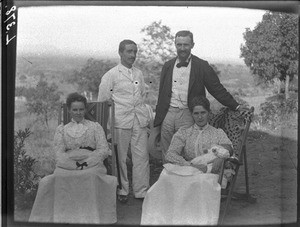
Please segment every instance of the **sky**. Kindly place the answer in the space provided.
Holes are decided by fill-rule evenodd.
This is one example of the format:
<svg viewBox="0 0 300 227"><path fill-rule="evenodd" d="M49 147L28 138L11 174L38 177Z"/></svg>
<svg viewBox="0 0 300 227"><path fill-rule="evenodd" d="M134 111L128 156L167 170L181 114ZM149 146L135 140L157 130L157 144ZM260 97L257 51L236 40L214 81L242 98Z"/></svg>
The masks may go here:
<svg viewBox="0 0 300 227"><path fill-rule="evenodd" d="M240 54L240 45L244 43L243 34L247 28L253 29L262 19L263 14L267 11L253 9L204 7L196 6L185 7L173 6L45 6L41 7L20 7L18 11L18 22L17 49L18 53L26 53L30 52L35 54L50 53L73 56L82 55L97 58L118 58L118 44L124 39L131 39L138 43L142 41L143 34L140 32L142 28L150 24L155 21L161 21L163 25L169 26L173 35L180 30L189 30L193 32L195 45L191 52L199 57L213 62L224 61L232 61L238 63L243 63L243 60L239 58Z"/></svg>

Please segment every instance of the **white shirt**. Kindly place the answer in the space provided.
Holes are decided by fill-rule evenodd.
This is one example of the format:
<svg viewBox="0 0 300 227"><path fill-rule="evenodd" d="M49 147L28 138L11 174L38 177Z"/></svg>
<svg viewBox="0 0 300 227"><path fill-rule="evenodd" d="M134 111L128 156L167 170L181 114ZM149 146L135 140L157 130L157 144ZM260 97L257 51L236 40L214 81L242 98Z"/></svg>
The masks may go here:
<svg viewBox="0 0 300 227"><path fill-rule="evenodd" d="M179 63L179 59L177 58L173 69L172 86L172 93L170 105L174 107L179 107L177 108L183 109L188 108L187 103L188 90L190 73L191 69L191 61L189 61L189 63L187 67L183 67L177 68L175 64ZM190 57L187 59L190 59L191 55Z"/></svg>
<svg viewBox="0 0 300 227"><path fill-rule="evenodd" d="M130 70L121 64L119 64L110 70L102 77L101 82L99 86L98 101L102 102L110 99L111 97L115 103L115 127L118 128L129 129L133 127L133 120L136 115L142 128L143 127L147 126L149 122L149 114L146 106L144 102L145 90L145 85L143 76L142 72L138 69L133 66Z"/></svg>

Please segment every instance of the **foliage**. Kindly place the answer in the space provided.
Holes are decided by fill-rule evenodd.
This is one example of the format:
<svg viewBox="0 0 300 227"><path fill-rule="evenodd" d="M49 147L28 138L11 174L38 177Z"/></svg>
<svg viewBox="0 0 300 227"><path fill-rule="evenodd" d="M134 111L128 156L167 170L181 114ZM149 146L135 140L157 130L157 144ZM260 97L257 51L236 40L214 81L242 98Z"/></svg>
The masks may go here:
<svg viewBox="0 0 300 227"><path fill-rule="evenodd" d="M289 99L286 100L283 94L280 94L275 96L268 98L266 102L262 103L260 106L261 111L259 117L259 119L263 125L266 125L271 127L272 128L276 128L274 127L278 126L291 118L293 118L294 114L298 114L298 101L297 94L292 95Z"/></svg>
<svg viewBox="0 0 300 227"><path fill-rule="evenodd" d="M247 95L244 90L245 89L239 88L237 89L239 90L235 90L232 92L231 93L235 98L238 97L243 97L247 96Z"/></svg>
<svg viewBox="0 0 300 227"><path fill-rule="evenodd" d="M22 86L18 87L16 87L15 90L15 95L16 97L21 96L23 96L27 98L33 95L35 90L35 89L31 87L29 88Z"/></svg>
<svg viewBox="0 0 300 227"><path fill-rule="evenodd" d="M253 74L258 76L263 83L270 81L275 78L284 81L288 84L298 72L298 16L299 15L275 12L267 12L263 17L262 21L251 31L248 27L243 35L245 40L245 45L241 45L241 56L244 60L245 64L249 67ZM289 80L285 79L289 78Z"/></svg>
<svg viewBox="0 0 300 227"><path fill-rule="evenodd" d="M96 60L92 58L89 58L86 63L79 71L75 70L73 74L67 79L67 82L78 85L78 92L82 93L86 91L88 92L92 92L92 97L97 97L98 93L99 84L100 84L102 76L113 67L117 64L114 64L116 63L109 60Z"/></svg>
<svg viewBox="0 0 300 227"><path fill-rule="evenodd" d="M250 106L248 102L241 98L240 89L239 91L235 91L231 92L231 94L237 102L245 107L250 108ZM224 106L209 94L208 96L207 94L207 96L210 101L211 108L212 112L216 112L217 111L221 108L224 107Z"/></svg>
<svg viewBox="0 0 300 227"><path fill-rule="evenodd" d="M27 78L24 74L22 74L19 79L20 79L21 82L25 82Z"/></svg>
<svg viewBox="0 0 300 227"><path fill-rule="evenodd" d="M60 96L61 92L58 91L58 86L54 83L50 84L42 79L41 78L35 88L23 89L27 92L25 92L25 96L27 100L26 106L29 113L33 113L36 114L41 117L40 120L48 126L48 121L53 118L57 116L58 110L60 103Z"/></svg>
<svg viewBox="0 0 300 227"><path fill-rule="evenodd" d="M176 57L176 50L174 42L175 38L168 26L162 24L161 19L159 22L155 21L141 29L141 33L145 36L142 41L138 47L138 54L136 64L143 72L145 77L145 81L149 88L149 94L147 97L146 102L151 105L154 110L158 94L159 84L161 71L164 63L173 58ZM211 64L211 66L218 76L220 75L220 71L218 69L216 65Z"/></svg>
<svg viewBox="0 0 300 227"><path fill-rule="evenodd" d="M171 33L171 29L167 26L163 25L161 21L155 21L141 29L141 33L145 36L142 41L138 47L138 53L136 62L136 66L142 70L144 74L145 78L145 82L149 85L149 90L151 94L148 97L146 101L153 107L155 106L155 102L157 99L160 77L161 70L164 63L169 60L176 56L176 51L174 43L175 36Z"/></svg>
<svg viewBox="0 0 300 227"><path fill-rule="evenodd" d="M174 42L175 37L172 35L171 30L168 26L162 25L161 21L157 22L155 21L141 29L141 33L143 33L145 37L142 42L139 46L138 61L144 64L155 63L156 66L161 66L167 61L176 56L176 52Z"/></svg>
<svg viewBox="0 0 300 227"><path fill-rule="evenodd" d="M35 197L38 186L38 183L40 179L38 175L33 171L33 167L36 162L36 160L26 154L24 147L25 139L29 137L31 133L29 129L25 127L25 130L20 130L15 134L14 139L14 178L15 208L20 209L27 208L31 207Z"/></svg>

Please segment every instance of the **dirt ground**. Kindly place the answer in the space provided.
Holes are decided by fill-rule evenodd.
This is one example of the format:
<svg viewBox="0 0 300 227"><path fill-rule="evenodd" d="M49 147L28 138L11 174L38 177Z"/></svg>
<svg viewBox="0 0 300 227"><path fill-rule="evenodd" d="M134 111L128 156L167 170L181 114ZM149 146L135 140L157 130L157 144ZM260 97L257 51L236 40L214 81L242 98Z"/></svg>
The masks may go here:
<svg viewBox="0 0 300 227"><path fill-rule="evenodd" d="M247 150L248 170L250 194L257 199L256 203L251 203L239 200L232 200L224 220L224 225L253 225L291 223L295 223L297 216L297 129L289 127L267 132L250 129L247 142ZM127 204L123 204L117 203L117 210L118 220L117 225L140 225L142 209L142 201L133 198L132 193ZM243 165L240 169L236 186L235 191L241 192L245 192L245 181ZM151 185L157 180L161 169L160 165L152 162L151 167ZM15 220L23 221L27 221L30 213L30 209L25 211L15 213ZM221 212L224 212L224 201L221 204Z"/></svg>

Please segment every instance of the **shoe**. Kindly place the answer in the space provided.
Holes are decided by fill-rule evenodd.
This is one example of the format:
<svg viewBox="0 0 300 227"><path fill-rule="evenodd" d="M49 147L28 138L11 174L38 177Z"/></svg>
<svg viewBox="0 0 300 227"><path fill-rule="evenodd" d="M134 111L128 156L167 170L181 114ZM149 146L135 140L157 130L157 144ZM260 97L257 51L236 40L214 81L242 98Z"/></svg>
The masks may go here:
<svg viewBox="0 0 300 227"><path fill-rule="evenodd" d="M126 203L128 202L128 196L126 195L118 195L118 197L117 197L120 202L125 204Z"/></svg>

